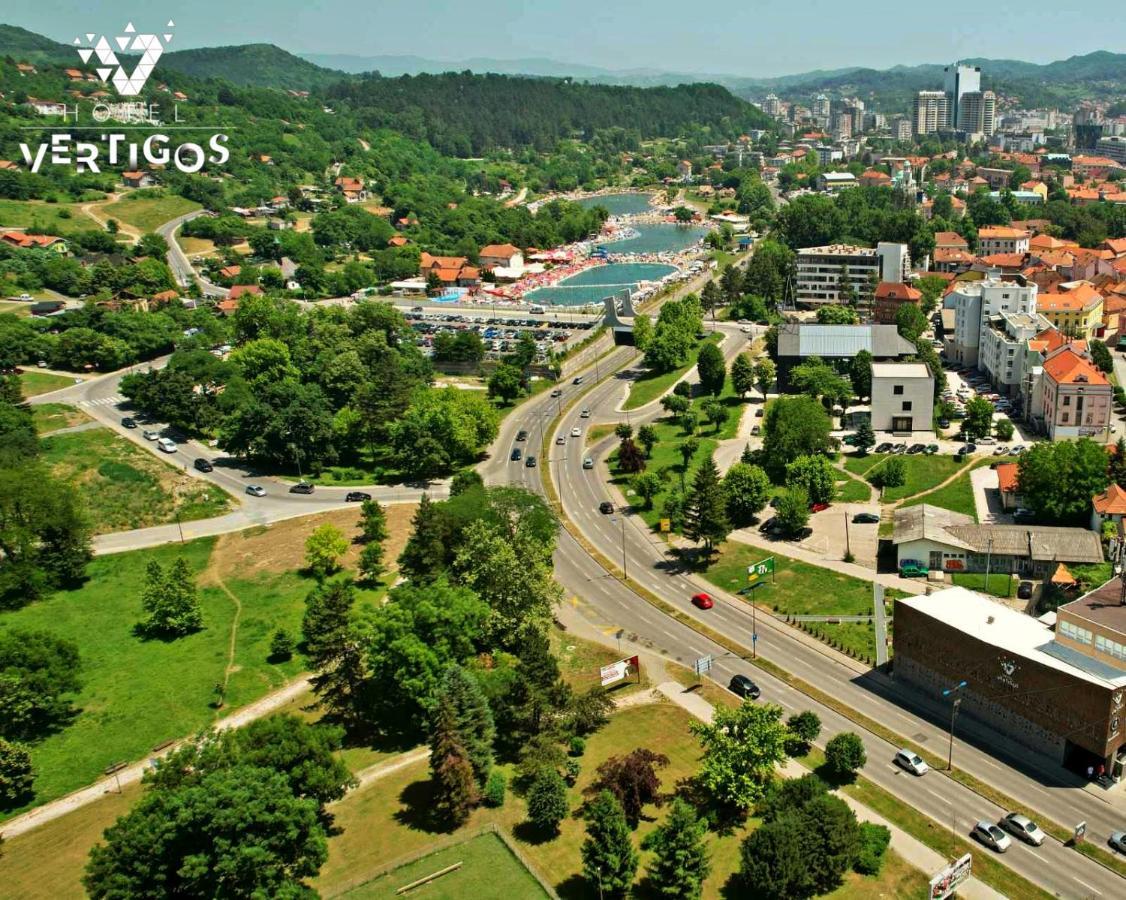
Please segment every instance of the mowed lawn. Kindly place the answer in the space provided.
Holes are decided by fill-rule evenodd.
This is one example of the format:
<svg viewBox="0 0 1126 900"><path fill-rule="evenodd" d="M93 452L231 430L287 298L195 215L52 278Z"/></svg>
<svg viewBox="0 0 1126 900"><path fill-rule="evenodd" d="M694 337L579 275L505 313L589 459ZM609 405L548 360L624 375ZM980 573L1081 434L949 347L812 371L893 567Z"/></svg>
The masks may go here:
<svg viewBox="0 0 1126 900"><path fill-rule="evenodd" d="M57 430L84 424L91 421L90 417L84 412L68 404L54 403L45 403L31 407L35 427L38 433L42 435Z"/></svg>
<svg viewBox="0 0 1126 900"><path fill-rule="evenodd" d="M228 511L233 505L232 498L218 486L204 480L194 478L106 428L94 429L46 437L43 442L43 457L58 477L77 490L97 534L169 523L176 520L187 521L212 517Z"/></svg>
<svg viewBox="0 0 1126 900"><path fill-rule="evenodd" d="M111 218L132 226L143 232L153 232L159 226L172 219L200 208L199 204L178 195L166 193L158 196L136 196L127 192L118 201L98 206L98 213L107 218Z"/></svg>
<svg viewBox="0 0 1126 900"><path fill-rule="evenodd" d="M75 383L75 378L56 374L25 370L19 377L22 391L25 398L47 393L71 386Z"/></svg>
<svg viewBox="0 0 1126 900"><path fill-rule="evenodd" d="M699 349L706 342L719 343L723 335L714 333L699 343L689 362L677 369L664 373L648 373L633 383L623 408L631 410L645 405L659 398L696 365L696 359Z"/></svg>
<svg viewBox="0 0 1126 900"><path fill-rule="evenodd" d="M971 470L989 465L993 461L989 458L982 458L974 461L970 468L947 485L931 493L909 499L903 505L908 506L924 503L944 508L967 515L976 520L976 509L970 473Z"/></svg>
<svg viewBox="0 0 1126 900"><path fill-rule="evenodd" d="M905 482L901 486L884 489L882 501L888 503L912 496L935 487L957 472L966 463L956 461L954 456L935 455L929 456L924 454L910 455L900 454L905 466ZM874 474L878 466L890 457L890 454L871 454L866 457L847 456L844 463L846 470L869 479Z"/></svg>
<svg viewBox="0 0 1126 900"><path fill-rule="evenodd" d="M834 470L834 477L836 485L835 501L843 503L865 503L871 500L872 488L862 480L850 476L839 470Z"/></svg>

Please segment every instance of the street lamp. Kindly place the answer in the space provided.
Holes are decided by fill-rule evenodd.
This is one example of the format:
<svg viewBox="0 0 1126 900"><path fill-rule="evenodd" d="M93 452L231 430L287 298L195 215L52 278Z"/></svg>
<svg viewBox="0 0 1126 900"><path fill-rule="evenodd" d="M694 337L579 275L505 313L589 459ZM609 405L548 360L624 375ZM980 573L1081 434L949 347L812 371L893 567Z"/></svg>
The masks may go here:
<svg viewBox="0 0 1126 900"><path fill-rule="evenodd" d="M962 698L959 696L954 698L952 703L949 735L948 760L947 771L952 770L952 754L954 730L956 718ZM964 679L952 687L942 691L943 697L947 697L956 692L966 687L967 683Z"/></svg>

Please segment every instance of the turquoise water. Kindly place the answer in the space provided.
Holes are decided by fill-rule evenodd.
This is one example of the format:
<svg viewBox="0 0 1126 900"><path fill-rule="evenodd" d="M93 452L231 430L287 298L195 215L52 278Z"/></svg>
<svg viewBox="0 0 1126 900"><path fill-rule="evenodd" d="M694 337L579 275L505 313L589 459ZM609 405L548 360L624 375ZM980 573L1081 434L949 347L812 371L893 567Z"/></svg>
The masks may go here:
<svg viewBox="0 0 1126 900"><path fill-rule="evenodd" d="M708 232L707 228L667 223L639 224L631 226L640 234L635 238L598 245L611 254L674 252L684 250L697 242Z"/></svg>
<svg viewBox="0 0 1126 900"><path fill-rule="evenodd" d="M612 215L633 215L650 211L649 195L644 193L620 193L584 198L577 201L581 206L588 207L602 206Z"/></svg>
<svg viewBox="0 0 1126 900"><path fill-rule="evenodd" d="M634 287L641 281L655 281L674 271L675 267L670 265L649 263L620 263L596 267L579 272L554 286L537 289L524 296L527 302L572 306L601 302L603 298L627 287Z"/></svg>

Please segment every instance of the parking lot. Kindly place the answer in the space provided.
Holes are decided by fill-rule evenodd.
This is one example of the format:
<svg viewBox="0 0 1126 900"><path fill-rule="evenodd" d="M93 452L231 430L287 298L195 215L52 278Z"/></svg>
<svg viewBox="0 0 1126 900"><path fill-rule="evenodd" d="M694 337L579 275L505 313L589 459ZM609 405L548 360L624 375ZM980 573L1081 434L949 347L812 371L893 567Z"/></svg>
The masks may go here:
<svg viewBox="0 0 1126 900"><path fill-rule="evenodd" d="M493 316L482 314L432 312L418 307L404 314L417 336L419 345L427 355L433 352L433 343L436 336L443 333L457 334L468 331L478 333L485 345L487 358L494 358L514 351L523 332L531 332L536 339L538 360L546 359L549 352L559 353L585 338L596 323L594 319L569 322L550 322L544 319L531 317Z"/></svg>

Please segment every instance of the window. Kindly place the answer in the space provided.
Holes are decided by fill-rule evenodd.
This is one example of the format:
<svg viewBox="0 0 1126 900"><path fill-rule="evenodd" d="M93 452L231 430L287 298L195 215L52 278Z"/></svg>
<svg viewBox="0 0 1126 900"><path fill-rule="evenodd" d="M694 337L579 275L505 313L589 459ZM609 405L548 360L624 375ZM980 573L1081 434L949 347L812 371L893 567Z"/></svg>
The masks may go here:
<svg viewBox="0 0 1126 900"><path fill-rule="evenodd" d="M1106 653L1118 659L1126 660L1126 645L1099 635L1095 637L1095 646L1096 650Z"/></svg>
<svg viewBox="0 0 1126 900"><path fill-rule="evenodd" d="M1061 424L1068 424L1069 416L1067 412L1061 414Z"/></svg>
<svg viewBox="0 0 1126 900"><path fill-rule="evenodd" d="M893 395L898 396L902 395L904 392L904 385L894 385L893 388Z"/></svg>
<svg viewBox="0 0 1126 900"><path fill-rule="evenodd" d="M1089 629L1082 628L1067 620L1062 620L1059 624L1059 629L1061 634L1079 643L1088 644L1092 644L1092 633Z"/></svg>
<svg viewBox="0 0 1126 900"><path fill-rule="evenodd" d="M912 411L912 401L903 401L902 406L902 411L907 412Z"/></svg>
<svg viewBox="0 0 1126 900"><path fill-rule="evenodd" d="M1062 402L1064 407L1070 406L1071 397L1069 396L1064 396Z"/></svg>

